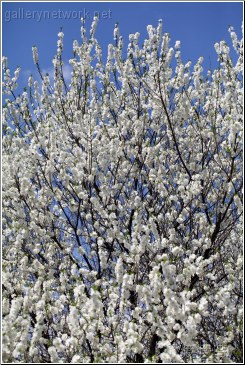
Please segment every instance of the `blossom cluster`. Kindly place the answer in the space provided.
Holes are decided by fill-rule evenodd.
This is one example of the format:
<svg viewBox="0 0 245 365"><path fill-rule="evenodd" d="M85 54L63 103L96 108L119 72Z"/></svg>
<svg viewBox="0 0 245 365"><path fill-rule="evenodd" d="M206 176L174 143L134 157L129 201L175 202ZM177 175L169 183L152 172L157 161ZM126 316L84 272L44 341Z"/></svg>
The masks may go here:
<svg viewBox="0 0 245 365"><path fill-rule="evenodd" d="M5 104L3 113L3 362L103 363L242 362L242 131L243 125L242 42L230 27L231 40L238 57L232 61L229 46L223 41L214 45L220 66L204 75L201 56L192 69L191 62L182 62L179 40L171 47L169 33L162 34L162 20L157 27L147 26L148 37L140 47L140 33L130 34L126 57L119 26L115 26L113 43L109 45L107 60L103 62L101 47L95 37L97 22L95 18L88 36L83 19L81 30L82 41L73 43L74 56L69 62L72 68L69 85L63 75L63 32L58 33L57 53L54 59L54 79L42 74L41 82L30 76L27 90L17 97L19 67L12 78L5 56L3 60ZM33 46L33 59L41 74L37 48Z"/></svg>

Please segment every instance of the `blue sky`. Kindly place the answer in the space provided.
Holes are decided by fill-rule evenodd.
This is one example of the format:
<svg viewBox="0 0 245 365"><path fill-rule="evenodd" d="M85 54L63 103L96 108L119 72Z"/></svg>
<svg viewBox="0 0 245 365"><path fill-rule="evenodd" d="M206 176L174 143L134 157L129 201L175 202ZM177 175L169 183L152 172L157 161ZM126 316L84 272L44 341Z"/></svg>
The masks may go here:
<svg viewBox="0 0 245 365"><path fill-rule="evenodd" d="M48 70L52 67L52 59L56 52L57 34L62 26L65 35L64 42L64 61L68 63L69 58L73 58L72 43L74 39L80 40L80 30L81 24L79 14L86 14L88 31L90 26L91 19L95 11L99 13L101 18L96 31L96 36L100 43L105 55L108 43L113 42L113 31L115 22L119 22L120 32L125 41L125 49L127 46L129 33L141 32L140 38L142 42L147 35L146 28L148 24L157 25L159 18L163 19L163 32L170 33L172 46L176 40L181 40L182 57L184 61L191 60L195 63L199 56L203 56L205 60L204 64L205 68L215 68L217 58L213 47L214 43L223 39L230 43L228 28L232 24L240 38L241 34L241 25L243 17L243 11L242 2L191 2L187 3L161 2L130 3L108 2L51 2L47 3L39 2L21 2L13 3L9 2L2 5L3 49L3 55L9 57L9 66L13 72L17 65L21 67L22 71L19 83L21 87L27 84L28 74L36 69L33 63L31 47L35 44L38 48L41 69Z"/></svg>

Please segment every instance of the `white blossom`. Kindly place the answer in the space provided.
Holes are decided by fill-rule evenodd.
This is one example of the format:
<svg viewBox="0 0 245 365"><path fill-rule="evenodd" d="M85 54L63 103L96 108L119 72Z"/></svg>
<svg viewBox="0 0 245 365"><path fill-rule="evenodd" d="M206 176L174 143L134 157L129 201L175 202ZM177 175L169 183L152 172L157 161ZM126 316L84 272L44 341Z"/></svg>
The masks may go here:
<svg viewBox="0 0 245 365"><path fill-rule="evenodd" d="M54 77L43 75L41 82L30 75L27 88L19 95L15 94L20 67L13 72L8 69L7 58L3 57L3 91L5 95L3 118L3 213L2 217L3 233L3 297L2 306L3 362L44 363L159 363L242 362L242 357L242 234L242 189L243 77L242 43L231 26L229 44L222 41L215 44L218 60L212 71L205 72L204 60L201 56L194 65L181 61L180 40L171 47L169 33L162 34L162 20L157 26L147 25L148 38L141 41L139 32L129 35L128 48L124 51L118 25L114 28L114 43L109 45L106 61L102 56L102 49L95 36L99 17L95 17L86 37L86 20L82 18L81 41L73 41L74 57L68 62L72 70L70 82L64 85L63 32L58 32L57 53L53 59ZM34 62L40 72L37 48L32 48ZM232 45L235 50L234 56L230 49Z"/></svg>

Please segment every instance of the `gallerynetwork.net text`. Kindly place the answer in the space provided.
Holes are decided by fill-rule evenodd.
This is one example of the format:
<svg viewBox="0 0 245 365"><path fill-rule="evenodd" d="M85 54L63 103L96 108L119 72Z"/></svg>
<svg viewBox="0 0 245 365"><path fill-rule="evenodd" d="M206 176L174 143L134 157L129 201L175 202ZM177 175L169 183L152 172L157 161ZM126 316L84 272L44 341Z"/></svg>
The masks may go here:
<svg viewBox="0 0 245 365"><path fill-rule="evenodd" d="M4 13L4 21L9 22L12 20L18 20L33 19L39 22L44 19L44 20L49 19L82 19L80 18L89 19L93 19L94 16L96 16L100 19L112 19L112 12L110 9L102 11L91 11L84 8L78 11L76 10L67 10L65 11L60 9L51 11L45 10L27 10L21 7L16 10L6 10Z"/></svg>

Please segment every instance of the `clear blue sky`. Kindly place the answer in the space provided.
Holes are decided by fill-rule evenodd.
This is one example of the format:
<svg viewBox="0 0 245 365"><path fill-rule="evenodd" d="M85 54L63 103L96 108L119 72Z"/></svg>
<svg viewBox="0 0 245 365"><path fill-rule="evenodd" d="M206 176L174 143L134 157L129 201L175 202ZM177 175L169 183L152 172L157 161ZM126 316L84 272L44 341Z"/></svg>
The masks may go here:
<svg viewBox="0 0 245 365"><path fill-rule="evenodd" d="M17 65L21 67L22 73L20 80L20 86L24 85L27 75L35 69L33 62L31 48L35 44L38 48L41 67L46 70L52 68L52 59L56 52L57 34L62 26L65 36L64 41L65 51L64 55L66 63L72 56L72 43L74 39L80 40L80 23L79 14L86 13L88 32L93 14L96 10L102 18L98 25L96 35L105 54L108 43L113 42L113 31L115 22L119 22L120 32L125 40L125 49L128 42L128 34L140 31L142 44L147 35L146 28L148 24L157 25L159 17L163 19L163 32L170 33L172 46L176 40L181 40L182 57L184 61L191 60L195 63L199 56L204 56L206 68L215 67L217 58L213 47L214 43L223 39L230 43L228 29L229 25L233 25L239 37L241 36L241 26L243 15L242 2L220 2L206 3L196 2L192 3L156 2L141 3L97 2L52 2L46 3L26 2L10 3L2 4L3 46L3 55L9 57L9 66L13 72Z"/></svg>

